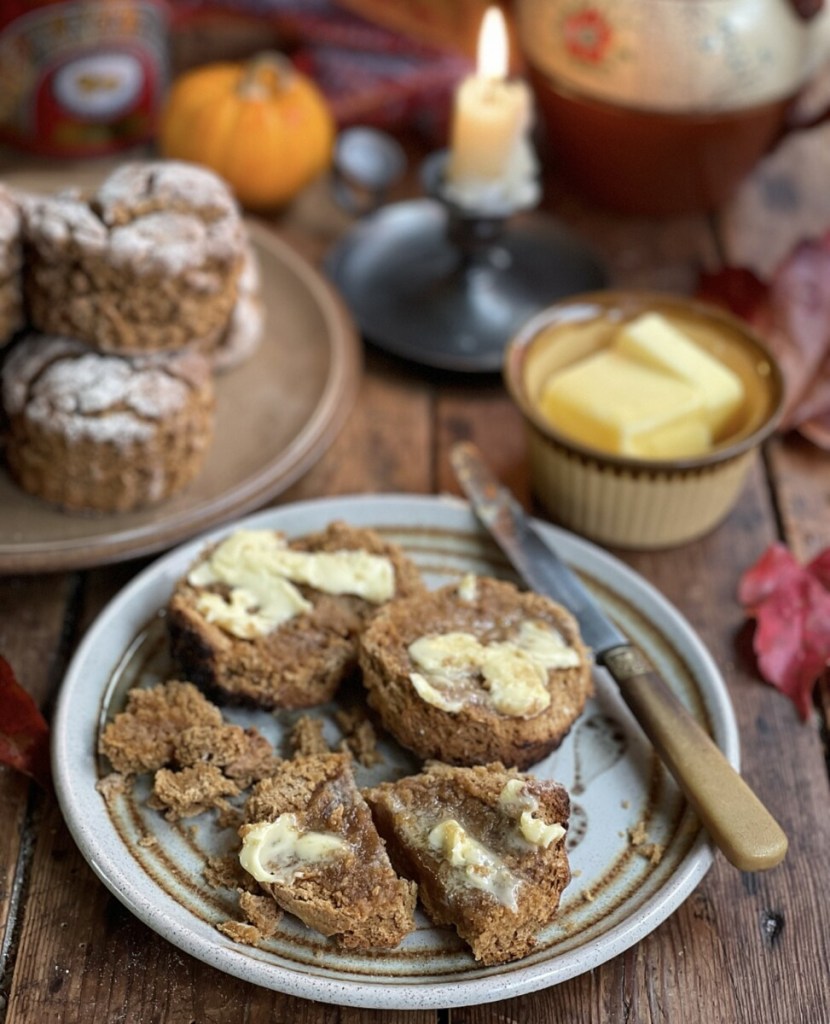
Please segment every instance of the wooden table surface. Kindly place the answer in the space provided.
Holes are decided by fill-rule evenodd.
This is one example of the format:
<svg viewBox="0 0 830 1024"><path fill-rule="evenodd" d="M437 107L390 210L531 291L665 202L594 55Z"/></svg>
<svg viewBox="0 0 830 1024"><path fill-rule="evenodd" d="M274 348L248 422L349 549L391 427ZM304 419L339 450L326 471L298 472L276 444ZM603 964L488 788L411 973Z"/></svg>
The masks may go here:
<svg viewBox="0 0 830 1024"><path fill-rule="evenodd" d="M830 799L826 742L829 704L825 688L808 723L801 723L789 701L758 680L749 649L750 634L735 596L738 577L772 541L783 540L803 559L830 543L830 458L797 438L776 438L757 461L735 510L720 527L700 541L659 553L614 552L673 601L697 630L724 674L739 723L744 775L788 833L791 847L784 864L765 874L741 874L717 854L713 868L683 906L639 944L583 976L525 997L462 1009L394 1012L342 1008L292 998L242 982L187 956L139 922L98 881L75 847L55 800L7 769L0 769L0 1023L33 1024L55 1021L193 1024L236 1022L462 1024L516 1024L559 1021L694 1024L828 1024L830 1020ZM359 398L333 447L279 502L351 493L458 493L446 456L455 440L471 438L485 450L495 471L533 510L521 424L498 377L465 378L423 370L368 348ZM690 291L701 267L712 268L735 252L768 260L771 247L783 245L781 221L769 211L769 232L764 229L763 181L721 216L651 221L599 213L553 186L545 205L600 249L615 284ZM0 579L0 650L49 715L72 651L99 610L148 560L83 571ZM269 224L315 263L349 224L320 183ZM796 155L775 173L797 180L804 164ZM805 222L830 224L830 210L817 210Z"/></svg>

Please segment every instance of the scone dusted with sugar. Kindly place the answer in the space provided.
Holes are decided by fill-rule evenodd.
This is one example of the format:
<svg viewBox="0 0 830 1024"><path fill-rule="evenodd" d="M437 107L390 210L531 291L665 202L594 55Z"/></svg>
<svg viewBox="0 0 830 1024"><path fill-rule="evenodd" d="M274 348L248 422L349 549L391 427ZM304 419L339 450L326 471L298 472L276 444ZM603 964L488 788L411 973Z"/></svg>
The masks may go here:
<svg viewBox="0 0 830 1024"><path fill-rule="evenodd" d="M590 656L580 637L576 621L567 610L544 596L521 591L505 581L470 576L435 591L392 603L377 614L361 638L360 661L369 702L398 741L424 759L435 758L452 764L473 765L496 761L521 768L530 767L558 746L583 708L592 686Z"/></svg>
<svg viewBox="0 0 830 1024"><path fill-rule="evenodd" d="M246 823L240 828L243 844L239 859L243 867L284 910L294 914L310 927L334 939L346 949L370 949L396 946L413 928L417 887L395 874L368 807L354 783L348 755L334 754L326 756L299 758L281 763L274 775L257 783L245 806Z"/></svg>
<svg viewBox="0 0 830 1024"><path fill-rule="evenodd" d="M175 589L167 610L172 653L186 677L205 687L219 690L225 698L270 708L306 708L329 700L341 682L357 668L358 635L384 602L425 591L418 570L396 545L386 541L376 532L335 522L320 532L291 540L274 530L238 530L204 551Z"/></svg>
<svg viewBox="0 0 830 1024"><path fill-rule="evenodd" d="M26 260L25 287L31 323L42 332L75 337L102 351L132 354L176 350L186 345L213 347L226 327L237 296L237 280L243 263L245 238L242 221L231 192L218 176L206 169L176 160L123 164L88 199L69 192L48 197L29 197L23 207Z"/></svg>
<svg viewBox="0 0 830 1024"><path fill-rule="evenodd" d="M261 291L261 274L258 259L250 242L245 242L242 267L237 280L237 297L226 327L212 352L213 367L215 372L222 373L235 369L253 356L261 343L265 325L265 309Z"/></svg>
<svg viewBox="0 0 830 1024"><path fill-rule="evenodd" d="M569 814L569 798L563 786L505 769L497 764L464 769L432 762L423 773L363 791L381 835L385 838L394 867L403 875L416 881L421 905L435 925L454 927L478 960L489 966L524 957L534 949L538 932L553 919L570 875L565 843Z"/></svg>
<svg viewBox="0 0 830 1024"><path fill-rule="evenodd" d="M7 419L6 458L11 475L26 492L74 512L123 512L157 503L184 489L202 469L214 434L214 390L210 364L204 356L194 351L129 358L94 351L75 339L29 334L14 345L3 367L2 401Z"/></svg>

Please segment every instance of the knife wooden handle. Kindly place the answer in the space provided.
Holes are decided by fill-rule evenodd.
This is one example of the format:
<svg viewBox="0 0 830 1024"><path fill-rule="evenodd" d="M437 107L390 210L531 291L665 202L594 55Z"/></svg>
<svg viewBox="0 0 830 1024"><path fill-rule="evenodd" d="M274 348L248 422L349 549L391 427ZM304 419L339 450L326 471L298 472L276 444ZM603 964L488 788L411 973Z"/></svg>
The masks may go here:
<svg viewBox="0 0 830 1024"><path fill-rule="evenodd" d="M783 860L788 844L786 835L773 817L640 651L627 645L603 653L601 660L618 683L621 694L712 838L732 864L745 872L772 868Z"/></svg>

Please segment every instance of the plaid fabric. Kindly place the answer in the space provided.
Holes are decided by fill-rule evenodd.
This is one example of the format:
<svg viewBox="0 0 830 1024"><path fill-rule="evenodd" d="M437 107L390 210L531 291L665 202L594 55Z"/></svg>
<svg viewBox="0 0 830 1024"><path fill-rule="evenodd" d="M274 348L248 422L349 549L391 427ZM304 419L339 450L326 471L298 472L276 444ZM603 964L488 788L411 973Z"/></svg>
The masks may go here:
<svg viewBox="0 0 830 1024"><path fill-rule="evenodd" d="M291 56L298 68L315 79L326 94L340 126L361 123L396 130L413 126L441 141L445 136L453 87L472 67L471 61L449 46L429 45L404 32L394 31L324 0L171 0L175 25L188 22L204 13L219 11L269 20L286 38L294 41Z"/></svg>

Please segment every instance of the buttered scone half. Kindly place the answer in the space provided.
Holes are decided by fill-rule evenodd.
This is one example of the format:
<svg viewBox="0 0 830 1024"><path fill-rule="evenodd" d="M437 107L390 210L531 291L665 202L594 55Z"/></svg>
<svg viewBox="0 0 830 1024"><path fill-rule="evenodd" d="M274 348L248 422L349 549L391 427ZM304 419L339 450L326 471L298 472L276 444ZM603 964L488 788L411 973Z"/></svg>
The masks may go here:
<svg viewBox="0 0 830 1024"><path fill-rule="evenodd" d="M245 807L246 823L239 829L243 841L240 864L283 909L294 914L309 926L349 949L370 949L396 946L413 928L417 889L414 883L396 876L368 807L355 784L348 755L334 754L320 757L303 757L281 762L274 775L257 783Z"/></svg>
<svg viewBox="0 0 830 1024"><path fill-rule="evenodd" d="M454 927L478 960L491 966L526 956L536 945L538 932L555 917L562 892L571 878L565 845L570 807L567 792L560 784L509 771L498 764L468 768L431 763L423 773L363 791L396 870L417 883L420 902L434 925Z"/></svg>
<svg viewBox="0 0 830 1024"><path fill-rule="evenodd" d="M400 549L373 531L335 522L320 532L289 540L283 533L271 530L238 530L206 549L176 586L167 611L172 654L186 677L202 686L220 691L225 698L268 708L303 708L329 701L340 683L357 668L358 639L367 622L391 599L425 592L419 571Z"/></svg>
<svg viewBox="0 0 830 1024"><path fill-rule="evenodd" d="M456 765L476 765L496 761L526 769L557 747L581 712L592 687L590 654L581 640L576 620L566 609L546 597L518 590L512 583L470 575L457 584L389 604L373 620L361 638L360 663L369 703L379 714L385 727L400 743L424 759L434 758Z"/></svg>

